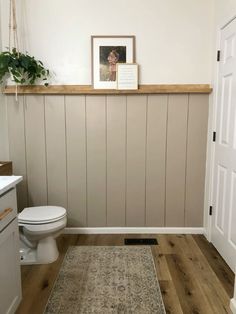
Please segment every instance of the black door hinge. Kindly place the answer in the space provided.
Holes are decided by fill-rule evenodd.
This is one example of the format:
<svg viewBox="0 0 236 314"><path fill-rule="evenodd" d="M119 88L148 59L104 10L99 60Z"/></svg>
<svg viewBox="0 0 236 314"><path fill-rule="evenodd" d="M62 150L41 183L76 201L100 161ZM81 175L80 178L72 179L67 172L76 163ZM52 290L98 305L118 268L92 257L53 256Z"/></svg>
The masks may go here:
<svg viewBox="0 0 236 314"><path fill-rule="evenodd" d="M213 135L213 142L216 142L216 132L214 130Z"/></svg>
<svg viewBox="0 0 236 314"><path fill-rule="evenodd" d="M219 49L217 52L217 62L221 61L220 60L220 55L221 53Z"/></svg>
<svg viewBox="0 0 236 314"><path fill-rule="evenodd" d="M212 216L212 206L210 206L209 209L209 215Z"/></svg>

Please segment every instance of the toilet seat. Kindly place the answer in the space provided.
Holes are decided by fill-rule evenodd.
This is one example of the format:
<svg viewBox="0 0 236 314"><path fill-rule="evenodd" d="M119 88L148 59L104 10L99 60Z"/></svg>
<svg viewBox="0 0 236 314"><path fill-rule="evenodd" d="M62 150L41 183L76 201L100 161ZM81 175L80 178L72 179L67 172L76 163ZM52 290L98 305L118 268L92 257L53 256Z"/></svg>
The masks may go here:
<svg viewBox="0 0 236 314"><path fill-rule="evenodd" d="M68 218L64 217L60 219L59 220L44 224L28 224L30 223L25 224L19 223L19 225L23 227L25 233L35 234L35 233L39 234L41 233L45 234L47 232L51 233L61 229L62 228L66 227L67 219Z"/></svg>
<svg viewBox="0 0 236 314"><path fill-rule="evenodd" d="M22 212L18 214L18 217L19 225L36 225L49 224L57 221L62 219L66 216L66 212L65 208L57 206L38 206L36 207L31 207L25 208Z"/></svg>

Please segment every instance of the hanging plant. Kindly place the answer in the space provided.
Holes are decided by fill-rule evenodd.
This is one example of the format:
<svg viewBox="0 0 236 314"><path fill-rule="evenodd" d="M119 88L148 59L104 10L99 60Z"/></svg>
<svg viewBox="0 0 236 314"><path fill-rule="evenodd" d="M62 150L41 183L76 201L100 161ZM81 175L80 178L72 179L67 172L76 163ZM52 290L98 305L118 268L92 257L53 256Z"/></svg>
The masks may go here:
<svg viewBox="0 0 236 314"><path fill-rule="evenodd" d="M9 47L8 51L0 52L0 84L3 84L9 77L16 85L16 100L17 98L17 88L18 84L26 84L33 85L39 80L45 81L44 85L48 85L47 79L49 78L49 70L44 67L43 63L39 60L35 59L35 57L31 56L27 53L20 52L19 49L17 28L16 11L16 5L15 0L9 0ZM11 50L12 44L12 34L13 36L13 47Z"/></svg>
<svg viewBox="0 0 236 314"><path fill-rule="evenodd" d="M48 84L49 70L45 68L43 64L40 60L36 60L35 57L17 51L17 49L13 47L12 51L5 51L0 53L0 83L3 84L5 80L10 77L11 80L17 84L25 84L32 85L36 83L36 81L41 80L46 81L44 85L47 86Z"/></svg>

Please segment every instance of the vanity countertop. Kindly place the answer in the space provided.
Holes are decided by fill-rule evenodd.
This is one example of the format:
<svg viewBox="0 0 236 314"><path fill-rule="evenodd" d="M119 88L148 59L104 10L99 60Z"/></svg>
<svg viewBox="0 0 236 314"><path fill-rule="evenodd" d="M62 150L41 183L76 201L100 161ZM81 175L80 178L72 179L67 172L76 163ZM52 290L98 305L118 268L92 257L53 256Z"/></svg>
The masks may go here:
<svg viewBox="0 0 236 314"><path fill-rule="evenodd" d="M16 184L17 184L23 180L22 176L0 176L0 195L7 191L8 190L16 186Z"/></svg>

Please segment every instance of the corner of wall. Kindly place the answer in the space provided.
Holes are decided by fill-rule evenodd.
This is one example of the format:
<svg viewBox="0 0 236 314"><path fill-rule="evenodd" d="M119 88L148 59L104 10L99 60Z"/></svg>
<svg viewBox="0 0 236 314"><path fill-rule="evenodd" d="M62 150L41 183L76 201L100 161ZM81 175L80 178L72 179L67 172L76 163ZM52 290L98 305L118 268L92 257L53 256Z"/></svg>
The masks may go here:
<svg viewBox="0 0 236 314"><path fill-rule="evenodd" d="M9 158L9 144L8 137L7 118L7 108L6 99L5 95L0 92L0 160L8 160ZM1 7L2 3L0 1L0 51L2 51L2 39L1 20Z"/></svg>
<svg viewBox="0 0 236 314"><path fill-rule="evenodd" d="M9 160L9 145L8 136L7 117L7 108L6 99L5 95L1 94L0 95L0 160L5 161L5 160Z"/></svg>

